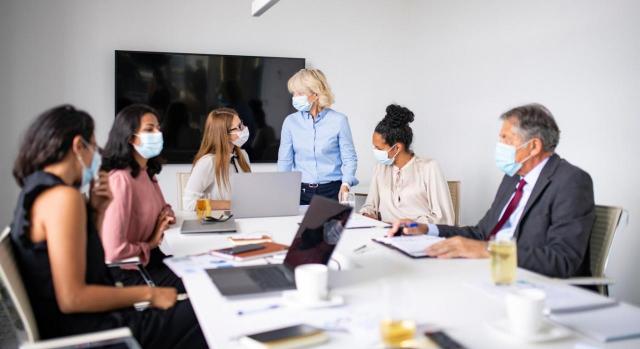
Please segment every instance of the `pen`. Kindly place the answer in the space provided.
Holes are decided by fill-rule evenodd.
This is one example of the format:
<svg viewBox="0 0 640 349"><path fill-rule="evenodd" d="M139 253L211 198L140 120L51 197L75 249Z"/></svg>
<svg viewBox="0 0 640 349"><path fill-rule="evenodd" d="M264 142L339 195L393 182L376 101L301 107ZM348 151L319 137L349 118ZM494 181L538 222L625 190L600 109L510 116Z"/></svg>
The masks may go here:
<svg viewBox="0 0 640 349"><path fill-rule="evenodd" d="M251 314L270 310L279 308L282 306L279 304L273 304L260 308L251 309L245 310L238 310L237 313L239 316Z"/></svg>
<svg viewBox="0 0 640 349"><path fill-rule="evenodd" d="M365 244L353 250L353 252L357 252L362 250L366 248L368 246Z"/></svg>
<svg viewBox="0 0 640 349"><path fill-rule="evenodd" d="M414 222L409 222L411 223L402 224L400 227L402 228L398 230L394 235L395 236L399 236L403 235L404 228L414 228L418 227L418 223Z"/></svg>

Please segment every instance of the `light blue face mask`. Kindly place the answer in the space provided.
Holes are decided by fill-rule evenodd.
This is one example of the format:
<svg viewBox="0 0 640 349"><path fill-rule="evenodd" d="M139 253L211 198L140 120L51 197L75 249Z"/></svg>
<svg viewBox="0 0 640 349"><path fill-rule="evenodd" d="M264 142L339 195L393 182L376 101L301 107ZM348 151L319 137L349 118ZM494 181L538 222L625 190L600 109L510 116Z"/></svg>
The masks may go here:
<svg viewBox="0 0 640 349"><path fill-rule="evenodd" d="M292 104L295 109L299 111L305 112L309 112L311 110L312 104L308 101L308 97L306 95L302 95L300 96L293 96L292 99Z"/></svg>
<svg viewBox="0 0 640 349"><path fill-rule="evenodd" d="M161 152L163 148L163 137L162 132L145 132L136 134L140 139L140 145L134 145L135 150L140 154L143 158L148 159L158 156Z"/></svg>
<svg viewBox="0 0 640 349"><path fill-rule="evenodd" d="M388 154L392 149L396 147L396 145L395 145L390 148L391 149L384 151L386 150L373 149L373 152L374 156L379 163L386 166L389 166L393 164L397 155L398 155L399 151L391 158L388 158Z"/></svg>
<svg viewBox="0 0 640 349"><path fill-rule="evenodd" d="M82 160L82 158L78 155L78 159L83 169L82 179L80 188L83 189L87 187L91 182L91 180L98 177L98 173L100 169L102 162L102 158L100 154L95 150L94 150L90 167L87 167Z"/></svg>
<svg viewBox="0 0 640 349"><path fill-rule="evenodd" d="M516 148L515 146L509 145L500 142L496 142L495 157L496 166L502 171L506 174L511 177L515 175L521 168L522 166L531 156L527 157L521 162L516 162L516 154L517 150L527 145L531 140L527 142Z"/></svg>

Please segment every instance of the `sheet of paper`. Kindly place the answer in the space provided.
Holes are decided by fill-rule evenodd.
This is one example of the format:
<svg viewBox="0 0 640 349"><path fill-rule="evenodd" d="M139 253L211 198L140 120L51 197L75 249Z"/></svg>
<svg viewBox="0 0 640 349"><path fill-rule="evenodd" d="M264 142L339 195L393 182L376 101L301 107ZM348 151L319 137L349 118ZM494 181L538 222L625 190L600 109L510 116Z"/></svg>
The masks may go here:
<svg viewBox="0 0 640 349"><path fill-rule="evenodd" d="M350 217L345 228L350 229L364 228L375 227L385 227L389 224L369 218L359 214L354 213Z"/></svg>
<svg viewBox="0 0 640 349"><path fill-rule="evenodd" d="M479 288L489 295L495 297L503 298L507 293L517 289L532 288L542 289L546 295L546 307L548 312L553 313L566 313L613 306L618 303L615 299L604 297L592 292L572 286L558 283L547 283L533 282L525 280L517 280L513 285L507 286L497 286L489 281L479 283L467 284L473 287Z"/></svg>
<svg viewBox="0 0 640 349"><path fill-rule="evenodd" d="M420 235L416 236L385 237L373 239L376 241L382 242L382 243L393 246L405 252L414 256L426 256L426 251L425 253L426 248L440 241L444 240L444 238L431 236L427 235Z"/></svg>
<svg viewBox="0 0 640 349"><path fill-rule="evenodd" d="M555 322L603 342L640 337L640 308L624 303L620 303L615 306L587 311L578 312L563 314L554 314L550 316L551 320Z"/></svg>

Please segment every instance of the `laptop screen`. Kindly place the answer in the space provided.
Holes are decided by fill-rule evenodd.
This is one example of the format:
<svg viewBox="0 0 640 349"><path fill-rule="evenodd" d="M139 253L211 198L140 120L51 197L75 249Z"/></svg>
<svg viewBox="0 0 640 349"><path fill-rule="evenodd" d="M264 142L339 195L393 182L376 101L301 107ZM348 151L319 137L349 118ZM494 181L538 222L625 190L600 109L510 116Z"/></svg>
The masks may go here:
<svg viewBox="0 0 640 349"><path fill-rule="evenodd" d="M344 206L335 201L322 197L314 196L285 258L284 264L291 269L303 264L316 263L327 264L340 238L352 211L352 207Z"/></svg>

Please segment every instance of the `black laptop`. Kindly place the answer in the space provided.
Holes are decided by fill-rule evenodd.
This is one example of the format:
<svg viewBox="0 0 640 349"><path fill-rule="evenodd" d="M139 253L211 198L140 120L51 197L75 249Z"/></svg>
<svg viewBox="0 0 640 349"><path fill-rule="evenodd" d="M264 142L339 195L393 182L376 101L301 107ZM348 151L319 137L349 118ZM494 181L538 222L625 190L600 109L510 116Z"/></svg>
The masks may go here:
<svg viewBox="0 0 640 349"><path fill-rule="evenodd" d="M314 196L286 256L283 264L273 264L230 268L206 269L207 273L222 295L227 296L238 296L280 291L295 289L294 271L296 267L303 264L318 263L327 264L340 238L352 211L351 207L342 205L335 201L319 196Z"/></svg>

